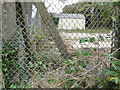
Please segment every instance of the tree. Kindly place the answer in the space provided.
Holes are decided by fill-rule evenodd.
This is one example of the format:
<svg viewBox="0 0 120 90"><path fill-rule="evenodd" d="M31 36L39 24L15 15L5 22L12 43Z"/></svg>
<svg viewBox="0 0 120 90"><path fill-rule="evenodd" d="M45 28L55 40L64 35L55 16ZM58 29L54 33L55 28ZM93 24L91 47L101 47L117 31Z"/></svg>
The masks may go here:
<svg viewBox="0 0 120 90"><path fill-rule="evenodd" d="M12 33L15 33L17 25L16 22L16 14L15 3L11 2L6 2L5 4L5 1L3 6L2 4L2 36L3 34L2 43L2 54L6 54L5 53L9 54L10 51L6 51L9 50L10 44L13 42L7 42L9 43L5 44L9 38L14 34ZM10 81L12 81L11 78L15 77L10 73L13 72L13 68L12 70L10 69L14 67L13 66L13 63L9 63L7 62L11 62L14 56L15 55L7 55L6 57L2 55L2 70L5 81L4 84L5 82L6 87L10 85ZM8 70L10 70L6 72L5 69ZM9 56L9 60L8 58Z"/></svg>
<svg viewBox="0 0 120 90"><path fill-rule="evenodd" d="M60 36L57 30L53 20L53 17L49 15L49 13L47 11L46 7L45 7L43 2L36 3L35 1L35 7L36 5L37 9L39 12L41 16L42 20L46 26L47 29L55 42L57 47L61 53L61 56L62 54L63 58L68 59L66 58L70 58L70 55L67 50L66 46L65 46L63 41Z"/></svg>
<svg viewBox="0 0 120 90"><path fill-rule="evenodd" d="M24 3L22 4L18 2L16 2L16 11L19 11L15 14L17 14L16 17L17 15L16 19L17 17L17 24L19 27L20 30L22 27L22 33L24 41L25 47L24 46L25 49L26 55L27 53L26 57L28 61L29 61L33 60L31 59L32 55L30 50L31 46L29 45L31 45L29 37L29 31L27 30L28 28L28 26L25 21L26 20L25 16L26 18L25 13L25 8L24 10L25 6L24 8Z"/></svg>
<svg viewBox="0 0 120 90"><path fill-rule="evenodd" d="M2 29L3 39L6 40L16 31L16 16L15 3L11 2L6 2L6 4L5 2L3 6L2 4L3 13L2 11Z"/></svg>
<svg viewBox="0 0 120 90"><path fill-rule="evenodd" d="M80 2L70 5L66 5L63 9L63 13L67 13L80 14L84 14L86 18L86 28L91 28L89 29L94 28L101 27L105 26L103 27L107 28L112 26L112 22L110 21L112 21L111 17L112 13L112 11L108 11L108 7L109 8L111 7L109 3L102 3L98 2L100 3L94 2Z"/></svg>
<svg viewBox="0 0 120 90"><path fill-rule="evenodd" d="M20 3L22 4L22 8L24 13L25 21L28 27L29 26L32 24L32 8L33 2L22 2L24 3Z"/></svg>
<svg viewBox="0 0 120 90"><path fill-rule="evenodd" d="M36 33L37 31L36 36L39 36L35 38L37 39L36 42L36 49L37 53L39 53L44 50L45 52L45 48L46 48L50 46L48 45L49 43L48 44L49 40L48 42L49 38L49 32L46 30L46 28L47 30L46 25L42 20L42 18L37 8L35 19L36 19ZM39 2L38 1L38 3L39 3ZM46 47L45 46L46 44Z"/></svg>
<svg viewBox="0 0 120 90"><path fill-rule="evenodd" d="M114 39L115 37L114 46L113 50L115 50L119 48L120 48L120 5L120 1L118 2L114 2L113 4L115 8L115 19L116 17L115 22L115 36ZM120 49L119 49L117 53L115 55L116 58L119 59L120 59Z"/></svg>

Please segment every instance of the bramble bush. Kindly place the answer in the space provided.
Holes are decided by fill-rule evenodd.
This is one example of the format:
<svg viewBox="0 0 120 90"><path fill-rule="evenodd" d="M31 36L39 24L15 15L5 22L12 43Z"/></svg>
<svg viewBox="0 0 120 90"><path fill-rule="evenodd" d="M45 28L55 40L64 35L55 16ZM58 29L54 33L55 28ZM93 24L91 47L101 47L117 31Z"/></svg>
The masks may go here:
<svg viewBox="0 0 120 90"><path fill-rule="evenodd" d="M52 66L50 68L49 64L52 63L54 64L55 63L51 61L55 61L49 53L44 52L39 53L39 57L37 55L35 60L38 60L33 63L34 62L29 62L28 64L29 69L30 69L34 72L34 76L33 81L28 82L24 82L24 78L20 80L17 84L15 83L9 83L15 78L12 78L12 75L17 73L19 70L23 71L23 70L18 62L20 58L21 57L17 58L15 57L19 56L20 49L19 48L20 44L23 44L20 42L16 42L18 41L17 38L11 37L5 42L4 43L3 47L2 56L3 66L2 64L3 70L3 78L5 82L6 87L15 88L25 88L42 87L42 84L47 85L45 86L44 87L49 87L50 84L51 86L52 87L72 88L84 88L82 89L89 88L98 88L96 89L105 88L120 89L120 60L119 60L115 58L110 54L106 52L103 53L99 58L102 61L100 62L103 66L102 69L101 69L99 74L95 75L96 71L95 68L99 69L100 64L96 64L95 61L99 59L97 57L96 60L94 55L93 52L96 53L97 48L92 49L94 50L89 49L85 50L77 50L77 52L73 59L72 60L68 60L61 62L61 67L56 67L56 68ZM95 43L96 41L95 37L85 37L79 39L80 44L86 42ZM99 39L103 41L104 39L100 34ZM110 63L109 66L111 67L107 67L106 64L108 62ZM11 70L8 66L12 66L12 72ZM103 62L105 61L103 60L107 59L107 62ZM90 67L91 64L92 66L92 68L88 68ZM16 34L12 36L17 36L17 34ZM37 84L33 85L33 82ZM19 40L20 38L18 34ZM46 59L45 61L42 59ZM91 35L93 35L92 32ZM51 70L48 69L52 68L51 69ZM18 71L15 70L17 69ZM44 74L39 74L42 73ZM56 74L59 73L61 74ZM51 85L53 84L54 86ZM43 78L43 82L42 80Z"/></svg>

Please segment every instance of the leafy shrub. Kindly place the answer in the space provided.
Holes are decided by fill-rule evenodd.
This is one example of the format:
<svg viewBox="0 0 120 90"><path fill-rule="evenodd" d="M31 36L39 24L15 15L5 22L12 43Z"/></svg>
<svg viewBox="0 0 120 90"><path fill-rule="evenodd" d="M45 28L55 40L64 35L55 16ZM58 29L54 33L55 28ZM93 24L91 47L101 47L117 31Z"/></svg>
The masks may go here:
<svg viewBox="0 0 120 90"><path fill-rule="evenodd" d="M5 41L6 40L3 40L2 53L2 68L3 74L5 81L5 86L8 87L9 87L13 79L13 76L18 72L16 71L19 66L17 63L17 62L19 59L18 60L19 54L19 50L20 52L19 48L20 42L19 43L20 39L20 34L19 36L18 32L16 32L12 35L14 36L12 36ZM17 72L14 72L15 71Z"/></svg>
<svg viewBox="0 0 120 90"><path fill-rule="evenodd" d="M104 68L101 73L99 79L100 77L100 81L98 85L98 88L104 87L105 88L116 89L120 89L120 60L117 59L112 57L110 54L106 53L106 58L107 56L110 61L111 64L112 65L107 68Z"/></svg>

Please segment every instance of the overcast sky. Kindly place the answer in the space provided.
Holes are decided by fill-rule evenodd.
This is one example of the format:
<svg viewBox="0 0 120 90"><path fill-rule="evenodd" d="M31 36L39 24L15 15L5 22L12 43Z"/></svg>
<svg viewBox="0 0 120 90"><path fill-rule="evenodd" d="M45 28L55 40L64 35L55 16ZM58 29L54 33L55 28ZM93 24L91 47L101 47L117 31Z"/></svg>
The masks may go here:
<svg viewBox="0 0 120 90"><path fill-rule="evenodd" d="M66 0L64 3L58 0L43 0L45 3L46 8L47 7L48 12L57 13L61 13L62 12L62 8L66 5L70 5L74 3L76 3L81 0ZM35 6L33 6L34 13L33 11L32 13L32 17L34 17L36 13L37 8L36 10Z"/></svg>
<svg viewBox="0 0 120 90"><path fill-rule="evenodd" d="M48 12L58 13L62 12L62 8L66 5L69 5L77 2L81 0L66 0L64 3L58 0L45 0L45 6L48 7L48 9L47 7Z"/></svg>

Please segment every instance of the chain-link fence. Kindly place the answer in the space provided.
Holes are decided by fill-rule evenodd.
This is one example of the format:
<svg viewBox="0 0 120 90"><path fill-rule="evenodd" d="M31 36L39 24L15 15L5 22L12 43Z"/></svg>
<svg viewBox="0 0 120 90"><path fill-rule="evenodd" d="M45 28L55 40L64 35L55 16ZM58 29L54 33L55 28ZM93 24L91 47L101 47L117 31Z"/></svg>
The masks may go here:
<svg viewBox="0 0 120 90"><path fill-rule="evenodd" d="M2 83L4 83L4 87L19 88L72 88L76 87L83 88L92 88L96 86L100 80L98 77L104 73L102 68L110 68L110 60L105 56L110 56L111 50L115 47L114 42L115 32L114 34L115 28L115 20L116 22L115 15L119 13L115 9L112 2L79 2L73 3L68 1L54 0L47 0L43 2L4 2L2 5L2 70L3 78Z"/></svg>

